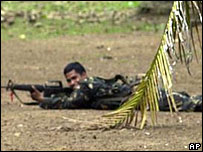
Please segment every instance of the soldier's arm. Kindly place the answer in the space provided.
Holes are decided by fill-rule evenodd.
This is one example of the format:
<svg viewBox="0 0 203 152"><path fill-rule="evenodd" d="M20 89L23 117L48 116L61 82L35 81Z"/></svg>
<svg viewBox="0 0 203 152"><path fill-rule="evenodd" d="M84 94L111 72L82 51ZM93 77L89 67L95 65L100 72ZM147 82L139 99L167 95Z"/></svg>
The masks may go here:
<svg viewBox="0 0 203 152"><path fill-rule="evenodd" d="M90 104L90 99L89 101L90 97L91 99L90 94L91 89L90 91L88 88L83 87L83 88L73 91L71 95L69 96L65 95L61 96L56 96L49 98L43 98L45 99L41 102L40 103L40 107L46 109L68 109L85 108L89 108Z"/></svg>

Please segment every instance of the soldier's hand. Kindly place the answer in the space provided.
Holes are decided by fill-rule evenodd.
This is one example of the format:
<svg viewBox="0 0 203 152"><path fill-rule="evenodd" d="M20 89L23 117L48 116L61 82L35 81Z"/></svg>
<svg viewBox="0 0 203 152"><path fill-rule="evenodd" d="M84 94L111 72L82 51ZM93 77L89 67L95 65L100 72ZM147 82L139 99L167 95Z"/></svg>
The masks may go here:
<svg viewBox="0 0 203 152"><path fill-rule="evenodd" d="M39 101L37 102L42 102L44 100L43 93L42 93L33 86L32 87L33 91L34 90L31 94L31 98L34 100Z"/></svg>

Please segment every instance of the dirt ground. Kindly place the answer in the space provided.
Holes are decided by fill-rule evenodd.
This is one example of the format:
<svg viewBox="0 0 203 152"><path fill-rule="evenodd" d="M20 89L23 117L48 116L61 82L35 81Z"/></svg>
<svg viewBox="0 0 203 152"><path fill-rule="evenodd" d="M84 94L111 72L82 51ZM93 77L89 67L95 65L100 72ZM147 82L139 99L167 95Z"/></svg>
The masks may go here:
<svg viewBox="0 0 203 152"><path fill-rule="evenodd" d="M136 150L157 150L161 151L168 150L189 150L189 143L202 143L202 112L192 113L188 113L184 112L180 113L181 120L175 115L171 116L169 112L162 112L158 113L158 124L152 127L149 115L148 122L145 128L141 130L134 128L128 128L107 130L97 129L87 129L85 126L92 120L110 111L88 110L45 110L41 109L37 106L22 106L15 98L13 102L10 102L9 93L1 89L1 150L21 151L26 150L32 151L45 150L64 150L69 151L80 150L87 151L100 150L104 151L113 150L119 151ZM112 77L116 74L120 74L132 76L139 73L145 73L149 67L160 42L162 33L142 32L136 32L129 34L84 35L78 36L68 36L45 40L11 40L4 42L2 36L1 47L1 85L5 85L10 78L17 83L37 83L42 84L47 80L61 80L65 83L62 72L64 67L68 62L75 61L81 62L87 69L89 76L100 76L106 78ZM174 76L174 90L179 91L186 91L191 95L202 94L202 55L199 53L199 64L195 60L191 65L192 76L189 76L184 65L178 64L175 69ZM31 101L28 93L18 93L24 101Z"/></svg>

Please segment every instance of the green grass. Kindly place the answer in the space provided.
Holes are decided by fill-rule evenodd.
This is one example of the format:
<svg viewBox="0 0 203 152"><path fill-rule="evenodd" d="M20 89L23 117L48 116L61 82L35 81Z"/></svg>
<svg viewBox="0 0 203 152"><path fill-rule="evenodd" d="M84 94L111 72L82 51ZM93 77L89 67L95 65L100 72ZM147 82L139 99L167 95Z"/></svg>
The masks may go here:
<svg viewBox="0 0 203 152"><path fill-rule="evenodd" d="M33 25L26 23L22 24L22 23L21 19L16 19L15 23L16 24L11 26L8 28L3 28L2 24L1 26L1 36L2 40L6 40L14 38L20 38L21 35L25 35L27 40L28 39L44 39L56 37L62 35L73 35L90 34L88 33L95 34L100 34L105 33L109 34L114 33L127 33L132 31L132 29L131 25L127 24L121 25L113 25L108 22L105 22L97 24L84 23L82 24L75 24L73 21L69 20L47 20L45 19L41 21L42 27L38 27L38 28Z"/></svg>
<svg viewBox="0 0 203 152"><path fill-rule="evenodd" d="M54 11L65 11L74 13L81 12L87 12L91 10L93 10L97 12L117 10L118 11L127 9L132 8L138 7L140 4L140 2L138 1L100 1L102 2L94 1L40 1L42 2L34 1L29 2L9 1L6 1L2 2L2 7L8 10L19 11L25 11L40 10L46 13Z"/></svg>
<svg viewBox="0 0 203 152"><path fill-rule="evenodd" d="M128 33L137 30L152 31L150 30L156 31L156 29L160 29L159 25L145 24L136 25L136 29L135 26L132 22L127 22L117 25L114 24L110 21L103 21L99 23L90 23L86 22L79 24L73 20L69 19L48 19L46 15L52 12L68 12L76 15L80 12L91 12L89 11L101 12L122 11L135 8L139 6L141 2L133 1L100 1L102 2L94 1L71 1L73 2L67 1L45 1L41 2L33 1L29 2L29 1L25 2L15 1L3 1L2 4L2 8L7 11L7 10L16 12L21 11L40 11L44 14L41 18L37 20L37 24L39 24L42 26L37 27L33 24L27 22L25 19L17 17L15 19L15 23L10 26L6 26L3 24L1 24L1 36L2 40L17 39L24 36L26 40L35 39L46 39L55 37L63 35L78 35L85 34L120 33Z"/></svg>

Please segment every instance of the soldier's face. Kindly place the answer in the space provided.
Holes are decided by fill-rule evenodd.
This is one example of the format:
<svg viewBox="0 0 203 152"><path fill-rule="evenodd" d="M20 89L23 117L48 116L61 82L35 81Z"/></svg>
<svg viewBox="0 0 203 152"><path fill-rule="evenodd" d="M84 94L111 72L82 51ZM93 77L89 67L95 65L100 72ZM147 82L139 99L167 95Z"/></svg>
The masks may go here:
<svg viewBox="0 0 203 152"><path fill-rule="evenodd" d="M75 89L79 86L79 81L84 80L86 77L86 73L83 73L82 75L78 73L74 70L70 71L70 72L65 74L65 77L67 81L67 85L72 88Z"/></svg>

